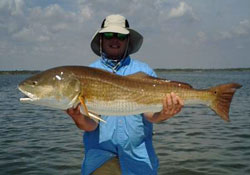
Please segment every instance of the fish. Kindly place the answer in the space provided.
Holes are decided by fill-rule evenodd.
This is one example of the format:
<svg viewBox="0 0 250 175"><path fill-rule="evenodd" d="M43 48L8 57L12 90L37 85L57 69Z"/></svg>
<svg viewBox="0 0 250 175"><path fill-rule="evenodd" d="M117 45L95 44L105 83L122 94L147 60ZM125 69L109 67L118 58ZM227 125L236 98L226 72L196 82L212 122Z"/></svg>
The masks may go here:
<svg viewBox="0 0 250 175"><path fill-rule="evenodd" d="M55 109L66 110L73 107L74 109L80 102L81 106L81 113L97 121L101 121L105 122L101 117L102 115L111 116L122 116L140 114L148 112L157 112L161 111L163 106L162 102L168 93L174 92L176 94L184 101L184 106L193 105L206 105L225 121L229 121L229 112L232 99L237 89L241 88L242 85L235 83L230 83L218 85L205 89L196 89L187 83L169 80L150 76L142 72L140 72L126 76L122 76L105 71L97 68L93 68L85 66L58 66L38 73L26 79L19 84L18 89L26 96L20 99L21 102L50 107Z"/></svg>

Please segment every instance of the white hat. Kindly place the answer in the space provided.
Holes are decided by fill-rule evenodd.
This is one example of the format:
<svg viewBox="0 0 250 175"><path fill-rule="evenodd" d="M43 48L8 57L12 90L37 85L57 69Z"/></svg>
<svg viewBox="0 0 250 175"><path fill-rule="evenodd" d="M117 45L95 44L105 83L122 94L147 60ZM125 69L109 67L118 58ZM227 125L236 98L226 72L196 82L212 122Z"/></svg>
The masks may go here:
<svg viewBox="0 0 250 175"><path fill-rule="evenodd" d="M117 14L118 15L110 15L108 16L104 19L100 29L95 33L92 39L91 43L91 47L93 51L96 55L101 56L100 49L100 35L101 33L110 32L125 34L129 34L129 38L128 55L137 52L140 48L142 44L143 40L143 36L141 34L134 30L129 28L129 26L128 22L125 17L122 16Z"/></svg>

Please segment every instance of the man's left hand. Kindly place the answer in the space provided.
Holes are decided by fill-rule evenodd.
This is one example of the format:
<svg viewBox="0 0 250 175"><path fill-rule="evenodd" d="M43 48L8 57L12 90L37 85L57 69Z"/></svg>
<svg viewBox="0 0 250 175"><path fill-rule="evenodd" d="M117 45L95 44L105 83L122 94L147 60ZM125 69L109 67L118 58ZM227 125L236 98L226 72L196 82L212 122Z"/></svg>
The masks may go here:
<svg viewBox="0 0 250 175"><path fill-rule="evenodd" d="M144 116L151 122L156 123L167 120L168 119L174 116L179 113L184 105L184 103L182 99L174 93L172 91L171 93L166 95L166 98L164 98L162 104L163 102L163 108L160 112L154 113L144 113Z"/></svg>

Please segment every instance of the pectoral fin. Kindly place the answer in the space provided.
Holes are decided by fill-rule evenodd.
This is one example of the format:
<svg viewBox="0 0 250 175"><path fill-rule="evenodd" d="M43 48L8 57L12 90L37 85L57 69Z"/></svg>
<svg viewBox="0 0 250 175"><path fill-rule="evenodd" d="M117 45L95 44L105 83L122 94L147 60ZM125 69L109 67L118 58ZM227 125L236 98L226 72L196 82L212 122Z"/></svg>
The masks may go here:
<svg viewBox="0 0 250 175"><path fill-rule="evenodd" d="M105 123L107 122L101 118L100 115L94 113L89 111L89 115L92 119L97 120L97 122L101 121Z"/></svg>
<svg viewBox="0 0 250 175"><path fill-rule="evenodd" d="M85 103L85 100L83 96L79 96L79 98L81 105L82 108L80 108L84 110L80 112L84 114L98 123L100 121L107 123L106 122L106 121L100 118L100 116L92 112L89 112L87 107Z"/></svg>

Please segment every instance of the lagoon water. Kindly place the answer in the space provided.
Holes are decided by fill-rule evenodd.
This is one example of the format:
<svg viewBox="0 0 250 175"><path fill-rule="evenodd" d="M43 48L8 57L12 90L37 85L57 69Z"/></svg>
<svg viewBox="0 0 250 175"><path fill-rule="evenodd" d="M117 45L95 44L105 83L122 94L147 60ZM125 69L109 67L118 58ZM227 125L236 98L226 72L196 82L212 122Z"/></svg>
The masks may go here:
<svg viewBox="0 0 250 175"><path fill-rule="evenodd" d="M160 72L159 76L172 80L176 80L189 83L196 88L206 88L218 84L233 82L241 83L243 87L237 91L231 105L230 116L231 122L227 123L222 120L212 111L206 107L202 106L195 106L183 108L182 112L175 117L163 123L154 125L154 145L160 162L159 175L243 175L250 174L250 71L201 71L197 72L187 71L180 72ZM17 89L18 83L31 75L0 75L0 175L45 175L50 174L73 175L80 174L80 170L84 151L84 147L82 143L82 132L78 130L71 119L64 112L43 107L20 103L19 98L23 96Z"/></svg>

